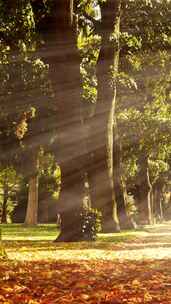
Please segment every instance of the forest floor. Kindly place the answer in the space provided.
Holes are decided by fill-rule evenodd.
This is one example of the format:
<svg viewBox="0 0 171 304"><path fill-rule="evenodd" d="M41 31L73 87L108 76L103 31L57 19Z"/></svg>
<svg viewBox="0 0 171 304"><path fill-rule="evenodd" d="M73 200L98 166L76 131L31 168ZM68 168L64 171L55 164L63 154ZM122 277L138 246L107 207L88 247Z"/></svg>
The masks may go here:
<svg viewBox="0 0 171 304"><path fill-rule="evenodd" d="M123 303L128 304L137 304L141 303L156 304L171 304L171 221L163 224L151 227L147 227L143 230L134 232L128 231L117 234L108 234L104 235L100 234L96 242L86 242L65 244L52 242L56 236L56 229L54 225L42 226L35 228L27 228L17 225L2 226L2 234L3 242L9 259L0 261L0 304L65 304L69 303L74 304L119 304Z"/></svg>

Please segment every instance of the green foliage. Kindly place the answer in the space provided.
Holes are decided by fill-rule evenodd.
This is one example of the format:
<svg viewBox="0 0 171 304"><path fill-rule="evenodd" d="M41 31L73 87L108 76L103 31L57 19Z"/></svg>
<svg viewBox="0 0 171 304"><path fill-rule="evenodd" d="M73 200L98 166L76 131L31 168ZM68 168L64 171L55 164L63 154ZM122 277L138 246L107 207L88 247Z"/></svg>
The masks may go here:
<svg viewBox="0 0 171 304"><path fill-rule="evenodd" d="M123 88L126 87L130 89L132 88L137 90L137 86L136 82L133 77L132 77L126 73L124 72L120 72L116 74L117 78L118 85L121 89L122 86ZM115 74L113 71L113 74L112 72L114 78Z"/></svg>
<svg viewBox="0 0 171 304"><path fill-rule="evenodd" d="M81 214L81 220L80 218L81 223L83 238L83 240L91 241L95 241L97 237L97 233L99 233L101 229L101 223L100 214L95 210L87 208L84 208L82 213Z"/></svg>
<svg viewBox="0 0 171 304"><path fill-rule="evenodd" d="M61 175L60 169L55 160L53 155L49 153L45 153L45 152L42 148L39 154L39 203L38 218L40 222L45 221L44 213L50 209L49 215L46 213L46 220L52 221L56 221L56 205L58 198L60 189ZM13 222L24 222L28 197L28 185L29 175L26 174L22 176L18 189L17 194L17 200L15 209L12 215Z"/></svg>
<svg viewBox="0 0 171 304"><path fill-rule="evenodd" d="M141 49L151 51L165 49L169 48L170 42L170 34L171 28L170 21L170 12L171 2L166 0L159 1L153 0L149 1L143 0L130 1L124 1L123 5L124 13L122 17L123 22L121 22L121 31L126 33L126 44L125 48L129 50L129 43L131 47L136 45L135 41L141 42ZM130 43L130 39L132 42Z"/></svg>
<svg viewBox="0 0 171 304"><path fill-rule="evenodd" d="M136 162L142 150L148 155L149 161L150 175L153 180L161 174L168 172L171 153L171 128L170 83L171 79L170 68L170 35L171 29L169 12L171 2L167 0L160 1L150 0L131 0L122 2L122 8L120 42L120 71L117 75L118 84L118 101L117 114L120 136L123 149L123 171L127 180L131 183L136 178L137 166ZM0 100L1 111L0 116L0 163L5 159L5 164L25 164L31 162L28 154L42 146L47 146L56 133L56 106L53 99L54 95L48 75L48 66L37 53L38 47L41 55L50 45L48 40L51 32L49 19L53 18L54 6L56 1L52 0L33 1L23 0L4 1L0 0L0 89L1 93ZM82 91L83 107L83 118L89 117L93 112L97 97L97 86L96 69L101 41L98 30L102 31L100 19L100 9L99 5L106 1L82 0L75 2L77 8L74 13L74 17L77 24L78 44L81 60ZM40 199L47 195L57 199L60 186L60 171L51 154L42 155L40 167ZM96 232L96 215L90 211L85 211L84 217L85 233L89 239L94 239ZM19 186L23 196L18 194L22 202L26 199L27 189L27 183L25 179ZM85 224L88 218L88 224Z"/></svg>
<svg viewBox="0 0 171 304"><path fill-rule="evenodd" d="M171 124L169 87L170 79L170 35L171 31L170 22L168 22L171 1L138 1L127 1L123 3L124 14L122 14L121 23L121 48L120 73L118 85L120 90L118 107L117 105L119 131L123 150L123 171L129 186L136 181L137 166L136 162L140 154L144 150L149 159L150 177L152 181L160 175L169 171L168 161L170 153L170 146L171 142L170 131Z"/></svg>
<svg viewBox="0 0 171 304"><path fill-rule="evenodd" d="M16 1L0 1L1 8L0 15L1 22L0 31L0 88L1 92L0 101L1 108L0 119L0 141L4 143L0 145L1 155L0 162L6 165L10 164L19 166L23 162L22 158L27 159L28 149L38 149L42 140L45 145L49 144L51 137L49 136L46 143L41 135L38 142L31 142L27 139L32 135L35 139L37 134L47 130L48 126L41 123L43 117L48 116L50 123L53 119L49 118L53 111L54 105L52 101L52 92L50 82L48 78L48 65L43 62L35 53L36 49L37 30L36 26L35 17L30 1ZM5 156L8 150L8 157Z"/></svg>
<svg viewBox="0 0 171 304"><path fill-rule="evenodd" d="M11 216L11 222L14 223L23 223L25 219L27 205L28 197L28 178L23 176L21 176L21 178L16 195L16 201L15 208L12 213Z"/></svg>
<svg viewBox="0 0 171 304"><path fill-rule="evenodd" d="M53 155L49 153L44 154L43 150L40 155L40 159L39 176L39 190L40 188L39 195L39 199L43 199L44 195L45 197L50 196L57 200L59 195L61 180L61 174L60 169L55 160Z"/></svg>
<svg viewBox="0 0 171 304"><path fill-rule="evenodd" d="M8 167L6 168L1 168L0 175L0 204L1 216L2 214L2 210L5 198L7 201L6 212L7 210L7 221L10 222L11 220L11 216L14 210L14 209L18 202L17 196L21 181L22 177L19 175L17 175L17 173L13 167Z"/></svg>
<svg viewBox="0 0 171 304"><path fill-rule="evenodd" d="M96 35L89 34L89 32L84 33L81 31L79 36L78 39L78 45L80 52L80 54L82 59L81 66L82 86L82 95L85 102L88 102L95 103L97 95L97 86L96 71L95 69L99 52L99 48L100 40L98 36Z"/></svg>
<svg viewBox="0 0 171 304"><path fill-rule="evenodd" d="M35 30L35 25L33 13L31 5L29 0L24 0L19 1L15 0L11 1L4 1L0 0L0 17L1 21L0 30L0 37L2 37L2 41L12 49L19 49L23 53L25 53L27 49L31 49L33 47L32 40L33 42L33 37ZM7 13L8 10L8 15Z"/></svg>
<svg viewBox="0 0 171 304"><path fill-rule="evenodd" d="M158 177L163 175L163 174L168 172L169 170L169 166L167 162L160 159L156 159L158 160L153 161L155 160L149 160L149 167L151 179L153 181L155 181Z"/></svg>

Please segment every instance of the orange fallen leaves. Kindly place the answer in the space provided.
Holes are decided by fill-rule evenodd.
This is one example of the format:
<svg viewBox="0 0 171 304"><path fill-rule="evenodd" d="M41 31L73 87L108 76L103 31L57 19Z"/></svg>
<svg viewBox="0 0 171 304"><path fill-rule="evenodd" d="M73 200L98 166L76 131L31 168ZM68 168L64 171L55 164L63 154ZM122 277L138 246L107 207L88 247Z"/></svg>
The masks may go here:
<svg viewBox="0 0 171 304"><path fill-rule="evenodd" d="M24 262L1 262L0 267L0 304L78 304L140 304L171 304L171 260L149 261L134 262L130 261L84 261L78 263L58 261Z"/></svg>

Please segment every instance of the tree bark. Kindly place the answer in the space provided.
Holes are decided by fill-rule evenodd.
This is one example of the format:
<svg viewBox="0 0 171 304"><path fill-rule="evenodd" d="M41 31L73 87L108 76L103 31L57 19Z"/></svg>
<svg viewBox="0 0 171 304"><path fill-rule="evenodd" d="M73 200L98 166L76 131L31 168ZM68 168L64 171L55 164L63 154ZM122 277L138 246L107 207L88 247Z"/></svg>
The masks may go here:
<svg viewBox="0 0 171 304"><path fill-rule="evenodd" d="M124 182L122 176L122 171L121 167L122 159L121 147L119 139L118 131L117 126L117 120L114 125L114 144L113 148L114 162L114 167L113 171L114 175L114 184L115 196L117 207L117 212L119 220L120 228L123 229L128 229L135 228L135 226L128 215L126 208L127 198L126 185L125 187Z"/></svg>
<svg viewBox="0 0 171 304"><path fill-rule="evenodd" d="M56 241L79 241L81 237L79 224L80 220L80 215L82 208L84 193L84 135L81 117L81 91L80 68L80 58L77 46L77 40L76 25L73 12L73 1L69 0L57 0L54 12L53 27L50 39L49 48L48 52L50 55L48 59L50 70L50 76L52 83L55 96L57 112L57 124L56 122L57 137L56 146L54 143L54 152L61 170L61 190L56 212L60 214L61 222L61 232Z"/></svg>
<svg viewBox="0 0 171 304"><path fill-rule="evenodd" d="M163 214L162 197L162 193L164 185L163 184L160 179L160 177L155 183L153 186L153 209L154 217L156 222L159 221L161 222L163 219Z"/></svg>
<svg viewBox="0 0 171 304"><path fill-rule="evenodd" d="M115 80L112 81L111 68L114 67L114 72L117 73L118 65L118 47L119 33L118 26L120 15L120 1L110 0L101 4L101 46L97 64L96 73L98 84L97 91L98 91L96 108L94 116L91 120L90 125L90 133L88 143L88 150L90 157L90 163L88 171L88 177L89 181L92 206L100 210L102 214L102 228L103 232L107 232L119 230L119 225L117 215L116 205L114 193L113 176L113 123L116 98L116 85ZM111 40L111 35L115 30L115 39Z"/></svg>
<svg viewBox="0 0 171 304"><path fill-rule="evenodd" d="M139 219L139 223L142 224L152 224L153 222L152 213L151 198L151 194L152 188L149 177L148 162L148 158L144 152L143 151L139 158L138 162L139 166L139 172L137 182L138 180L138 187L139 189L137 199L138 205Z"/></svg>
<svg viewBox="0 0 171 304"><path fill-rule="evenodd" d="M39 181L38 174L38 159L36 158L33 160L34 164L34 171L32 175L29 180L28 195L28 201L26 214L25 221L25 225L30 226L37 225L38 217L38 185Z"/></svg>
<svg viewBox="0 0 171 304"><path fill-rule="evenodd" d="M7 223L7 210L8 194L8 186L5 181L4 185L3 194L3 198L2 213L1 222L3 223Z"/></svg>
<svg viewBox="0 0 171 304"><path fill-rule="evenodd" d="M8 200L9 190L8 183L8 179L6 171L5 172L3 183L3 200L2 211L1 222L3 223L7 223L7 206Z"/></svg>

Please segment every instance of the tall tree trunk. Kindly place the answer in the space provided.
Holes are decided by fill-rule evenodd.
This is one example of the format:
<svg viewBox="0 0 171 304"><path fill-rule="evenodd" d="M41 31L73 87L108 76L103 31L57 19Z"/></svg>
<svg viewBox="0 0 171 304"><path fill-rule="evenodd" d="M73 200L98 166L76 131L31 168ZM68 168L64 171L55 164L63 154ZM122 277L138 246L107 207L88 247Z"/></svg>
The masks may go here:
<svg viewBox="0 0 171 304"><path fill-rule="evenodd" d="M140 155L138 162L139 166L139 172L137 181L138 181L139 194L137 198L138 203L139 221L140 224L152 224L153 221L152 216L151 196L152 187L150 182L149 175L148 162L148 158L144 152Z"/></svg>
<svg viewBox="0 0 171 304"><path fill-rule="evenodd" d="M28 200L26 214L25 221L25 225L31 226L33 225L37 225L38 215L38 185L39 181L38 174L38 159L36 158L33 160L34 164L34 170L31 176L30 177L29 181L28 196Z"/></svg>
<svg viewBox="0 0 171 304"><path fill-rule="evenodd" d="M122 176L121 164L122 160L121 147L119 139L118 131L117 126L117 120L114 125L114 144L113 148L114 162L114 184L115 196L117 207L117 212L119 220L120 228L123 229L128 229L133 228L135 227L131 219L128 215L126 208L127 198L126 185L125 187L124 182Z"/></svg>
<svg viewBox="0 0 171 304"><path fill-rule="evenodd" d="M154 209L154 204L155 198L154 193L153 189L154 191L153 187L153 183L151 186L150 196L151 210L151 215L152 213L151 219L152 217L151 223L154 224L155 224L155 220Z"/></svg>
<svg viewBox="0 0 171 304"><path fill-rule="evenodd" d="M163 188L164 186L162 182L159 177L159 179L155 182L155 184L153 186L153 208L154 216L156 221L162 221L163 219L163 213L162 198L162 194Z"/></svg>
<svg viewBox="0 0 171 304"><path fill-rule="evenodd" d="M3 223L7 223L7 210L8 194L8 186L6 182L4 184L3 194L3 198L2 213L1 222Z"/></svg>
<svg viewBox="0 0 171 304"><path fill-rule="evenodd" d="M77 46L77 40L76 25L73 12L73 0L58 0L56 3L56 8L54 9L53 34L50 43L50 58L48 58L50 69L50 75L55 95L57 110L57 144L55 148L58 162L61 170L61 190L57 208L61 218L61 232L56 241L75 241L79 240L81 236L80 231L80 214L82 210L84 191L84 140L83 127L81 117L81 91L80 68L80 58Z"/></svg>
<svg viewBox="0 0 171 304"><path fill-rule="evenodd" d="M88 144L91 162L89 167L88 174L92 206L99 209L102 214L102 230L106 232L119 230L116 206L114 193L113 176L113 124L116 96L116 85L115 80L112 81L111 69L113 66L115 74L117 73L118 63L118 48L119 32L118 27L120 15L120 1L107 0L109 1L101 3L101 46L97 64L97 72L96 72L98 83L97 91L98 90L96 110L94 116L91 121L90 134ZM115 39L111 40L111 35L115 30Z"/></svg>

